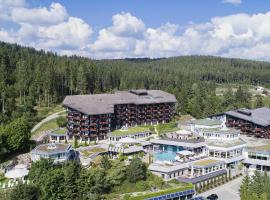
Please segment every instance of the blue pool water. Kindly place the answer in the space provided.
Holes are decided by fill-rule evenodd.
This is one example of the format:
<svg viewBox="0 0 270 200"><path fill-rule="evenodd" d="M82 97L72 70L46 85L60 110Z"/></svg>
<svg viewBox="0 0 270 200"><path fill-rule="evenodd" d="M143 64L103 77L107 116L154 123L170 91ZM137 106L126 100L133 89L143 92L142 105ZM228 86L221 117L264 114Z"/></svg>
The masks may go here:
<svg viewBox="0 0 270 200"><path fill-rule="evenodd" d="M164 151L162 152L155 152L154 155L155 160L164 161L174 161L175 159L176 153L171 151Z"/></svg>

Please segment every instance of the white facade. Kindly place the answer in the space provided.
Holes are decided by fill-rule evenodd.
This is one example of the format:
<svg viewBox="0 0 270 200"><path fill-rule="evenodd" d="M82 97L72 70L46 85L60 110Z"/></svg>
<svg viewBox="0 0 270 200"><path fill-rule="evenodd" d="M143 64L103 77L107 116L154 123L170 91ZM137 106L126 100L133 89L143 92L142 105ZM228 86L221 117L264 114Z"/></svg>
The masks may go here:
<svg viewBox="0 0 270 200"><path fill-rule="evenodd" d="M231 130L233 129L223 130L211 131L203 129L201 130L199 130L199 135L205 138L205 139L220 140L224 141L225 140L235 140L239 138L240 136L240 131L238 130Z"/></svg>
<svg viewBox="0 0 270 200"><path fill-rule="evenodd" d="M270 151L262 151L254 149L247 149L244 153L245 161L244 159L244 164L249 168L252 166L258 170L263 171L270 171Z"/></svg>
<svg viewBox="0 0 270 200"><path fill-rule="evenodd" d="M42 158L48 159L52 159L54 162L55 163L59 163L67 161L69 158L70 157L72 148L71 145L62 144L58 143L52 143L50 144L43 144L38 146L34 149L31 152L31 160L34 162L38 161Z"/></svg>

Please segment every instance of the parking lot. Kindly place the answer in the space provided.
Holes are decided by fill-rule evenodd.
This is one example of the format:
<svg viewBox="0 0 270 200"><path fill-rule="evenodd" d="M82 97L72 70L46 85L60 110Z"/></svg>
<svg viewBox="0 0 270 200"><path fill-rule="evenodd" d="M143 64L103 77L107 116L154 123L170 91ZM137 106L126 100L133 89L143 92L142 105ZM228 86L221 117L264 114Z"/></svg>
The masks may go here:
<svg viewBox="0 0 270 200"><path fill-rule="evenodd" d="M240 200L240 196L239 191L242 179L242 177L241 177L239 178L238 178L225 184L213 189L199 195L200 196L206 197L212 194L217 194L219 198L217 199L222 200Z"/></svg>

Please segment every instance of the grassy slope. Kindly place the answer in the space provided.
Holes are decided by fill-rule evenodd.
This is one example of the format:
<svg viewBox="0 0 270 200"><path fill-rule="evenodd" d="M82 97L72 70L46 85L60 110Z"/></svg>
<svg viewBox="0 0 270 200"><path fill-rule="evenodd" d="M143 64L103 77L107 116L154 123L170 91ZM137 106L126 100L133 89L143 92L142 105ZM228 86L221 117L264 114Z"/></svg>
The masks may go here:
<svg viewBox="0 0 270 200"><path fill-rule="evenodd" d="M45 123L35 131L31 134L33 135L38 134L38 133L50 130L53 130L59 128L59 126L57 124L56 119L52 119L54 120L51 120Z"/></svg>
<svg viewBox="0 0 270 200"><path fill-rule="evenodd" d="M134 197L130 197L129 200L143 200L148 198L155 197L167 194L169 194L182 191L192 189L194 188L194 186L190 184L188 184L174 188L171 188L164 190L156 192L148 193L140 196Z"/></svg>

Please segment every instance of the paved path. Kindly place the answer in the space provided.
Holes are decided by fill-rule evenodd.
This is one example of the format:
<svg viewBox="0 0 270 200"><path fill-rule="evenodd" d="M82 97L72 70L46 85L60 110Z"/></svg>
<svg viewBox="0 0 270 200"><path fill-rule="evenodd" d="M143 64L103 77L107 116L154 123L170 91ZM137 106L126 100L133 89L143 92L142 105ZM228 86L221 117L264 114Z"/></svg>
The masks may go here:
<svg viewBox="0 0 270 200"><path fill-rule="evenodd" d="M31 129L31 133L33 133L35 131L45 123L51 120L58 118L60 115L61 114L65 112L65 110L61 111L60 111L52 114L48 116L37 124ZM40 142L38 141L42 141L42 139L51 131L46 131L33 135L32 135L31 139Z"/></svg>
<svg viewBox="0 0 270 200"><path fill-rule="evenodd" d="M45 123L53 119L58 118L60 114L61 114L65 112L64 110L56 113L54 113L48 116L37 124L31 129L31 133L35 131Z"/></svg>
<svg viewBox="0 0 270 200"><path fill-rule="evenodd" d="M229 182L225 184L208 191L201 194L198 196L202 196L206 198L208 196L212 194L217 194L220 200L240 200L240 195L239 191L242 180L242 177L240 177L236 179Z"/></svg>

